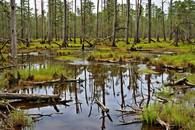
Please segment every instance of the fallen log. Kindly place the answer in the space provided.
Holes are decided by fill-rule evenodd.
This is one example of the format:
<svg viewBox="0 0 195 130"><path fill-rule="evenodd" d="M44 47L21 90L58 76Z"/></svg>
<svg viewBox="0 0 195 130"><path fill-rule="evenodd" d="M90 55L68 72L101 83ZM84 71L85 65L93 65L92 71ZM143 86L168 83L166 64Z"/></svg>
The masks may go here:
<svg viewBox="0 0 195 130"><path fill-rule="evenodd" d="M14 100L19 99L17 100L32 101L49 101L51 102L60 101L60 99L59 95L43 95L29 94L25 94L9 93L0 93L0 99Z"/></svg>
<svg viewBox="0 0 195 130"><path fill-rule="evenodd" d="M45 85L58 83L62 84L68 82L72 82L81 83L85 81L81 79L67 79L63 80L60 78L58 79L47 81L42 81L38 82L34 81L20 81L20 84L23 86L36 86Z"/></svg>
<svg viewBox="0 0 195 130"><path fill-rule="evenodd" d="M50 106L62 105L69 106L67 103L69 103L73 101L74 100L60 100L62 101L50 102L52 103L47 102L41 103L36 102L22 101L18 101L10 102L10 103L13 107L18 108L25 110L37 108L40 108Z"/></svg>

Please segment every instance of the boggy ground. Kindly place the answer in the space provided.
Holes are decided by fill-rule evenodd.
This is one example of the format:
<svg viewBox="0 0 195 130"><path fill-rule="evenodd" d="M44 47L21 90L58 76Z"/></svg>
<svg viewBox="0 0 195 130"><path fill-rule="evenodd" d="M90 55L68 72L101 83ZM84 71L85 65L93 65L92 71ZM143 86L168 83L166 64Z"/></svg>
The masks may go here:
<svg viewBox="0 0 195 130"><path fill-rule="evenodd" d="M195 49L194 45L182 44L181 42L179 47L176 47L169 43L162 42L158 43L157 42L149 44L147 43L142 43L134 45L127 45L122 42L117 43L117 47L112 47L106 44L99 44L92 48L86 43L84 49L81 44L77 43L70 43L68 48L61 48L61 42L54 42L50 44L40 44L39 41L34 41L28 48L21 44L19 44L19 55L22 56L30 53L31 52L38 52L38 54L48 55L56 60L63 61L70 61L87 60L91 62L128 63L144 63L148 65L152 65L157 66L160 70L164 68L168 69L173 76L175 81L179 80L185 76L190 83L195 83L194 74L186 73L187 72L193 72L195 65ZM193 86L189 88L183 88L183 84L179 85L175 84L177 85L163 87L163 89L156 93L157 97L162 101L159 102L155 102L145 107L141 108L141 115L140 113L140 109L135 111L140 114L140 120L148 124L160 124L164 127L168 128L187 129L193 129L195 120L194 109L194 100L195 96ZM48 80L52 80L53 76L50 72L54 73L52 67L45 71L40 69L40 73L35 71L33 80L37 81ZM146 73L150 75L155 72L152 70L142 70L138 73ZM19 71L22 77L20 78L29 78L25 76L28 72L23 71ZM177 72L178 70L182 70L183 73ZM60 70L60 68L54 68L58 71ZM4 57L9 56L5 54ZM6 50L3 51L6 52Z"/></svg>

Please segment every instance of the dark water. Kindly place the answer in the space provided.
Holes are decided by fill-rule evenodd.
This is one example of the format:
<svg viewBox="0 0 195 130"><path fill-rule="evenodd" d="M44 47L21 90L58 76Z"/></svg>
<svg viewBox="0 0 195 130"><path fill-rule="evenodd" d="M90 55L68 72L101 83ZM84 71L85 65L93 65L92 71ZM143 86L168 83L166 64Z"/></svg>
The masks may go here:
<svg viewBox="0 0 195 130"><path fill-rule="evenodd" d="M146 68L146 65L142 64L136 65L138 64L109 64L89 63L85 61L80 61L73 63L64 63L51 60L45 60L45 58L37 60L33 59L29 61L25 61L25 67L23 66L24 69L29 69L34 68L38 69L42 67L61 65L63 67L63 71L67 74L68 77L79 79L83 79L86 81L82 83L68 83L61 85L57 84L46 86L39 86L32 88L22 89L18 93L40 94L46 94L50 95L54 94L60 94L62 99L72 99L73 101L67 104L70 106L58 105L54 106L47 104L39 104L38 106L34 105L24 104L20 107L26 109L27 112L31 114L35 114L39 113L44 115L46 114L55 113L50 117L44 117L39 121L34 124L32 129L39 130L120 130L160 130L160 128L155 128L150 126L144 125L140 123L122 126L117 125L123 123L139 118L135 115L131 114L126 115L119 110L124 110L128 111L132 110L130 106L136 107L143 106L149 103L154 101L155 97L153 96L154 92L161 88L163 82L167 80L168 76L167 74L154 74L150 75L146 74L139 74L138 71L140 69ZM106 105L109 109L109 113L113 121L113 122L109 120L105 113L94 103L94 98L99 98L97 99Z"/></svg>

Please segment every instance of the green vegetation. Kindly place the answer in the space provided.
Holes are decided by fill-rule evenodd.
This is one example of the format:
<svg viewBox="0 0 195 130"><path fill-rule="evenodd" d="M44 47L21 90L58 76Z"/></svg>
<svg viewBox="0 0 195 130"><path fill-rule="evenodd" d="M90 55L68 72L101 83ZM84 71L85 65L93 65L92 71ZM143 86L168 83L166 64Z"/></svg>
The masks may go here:
<svg viewBox="0 0 195 130"><path fill-rule="evenodd" d="M160 58L152 59L151 62L152 64L157 65L170 65L176 67L195 67L195 54L191 54L187 53L189 54L185 54L171 55L166 55L165 57L165 55L158 57Z"/></svg>
<svg viewBox="0 0 195 130"><path fill-rule="evenodd" d="M19 110L15 110L11 112L6 120L6 121L8 124L7 128L8 126L8 128L11 127L11 129L22 128L24 128L28 126L28 127L32 125L33 121L31 117L30 119L29 115L28 117L26 113L23 112L25 111Z"/></svg>
<svg viewBox="0 0 195 130"><path fill-rule="evenodd" d="M24 69L18 70L19 75L20 73L21 79L27 80L29 77L33 77L32 79L36 81L45 81L52 80L54 78L54 74L61 75L59 74L63 74L63 68L60 66L47 66L46 68L42 68L36 69L38 68L33 68L29 70L28 69Z"/></svg>
<svg viewBox="0 0 195 130"><path fill-rule="evenodd" d="M151 69L147 68L141 68L138 70L139 74L157 74L159 73Z"/></svg>
<svg viewBox="0 0 195 130"><path fill-rule="evenodd" d="M153 104L148 106L143 109L142 118L147 124L152 124L156 123L157 118L159 118L165 122L171 125L174 125L178 127L183 127L181 128L192 130L190 129L194 128L195 119L194 115L195 111L193 108L180 104L170 104L172 103L164 104L155 103Z"/></svg>
<svg viewBox="0 0 195 130"><path fill-rule="evenodd" d="M75 56L71 56L70 55L66 56L59 56L54 59L65 61L70 61L79 60L79 58Z"/></svg>

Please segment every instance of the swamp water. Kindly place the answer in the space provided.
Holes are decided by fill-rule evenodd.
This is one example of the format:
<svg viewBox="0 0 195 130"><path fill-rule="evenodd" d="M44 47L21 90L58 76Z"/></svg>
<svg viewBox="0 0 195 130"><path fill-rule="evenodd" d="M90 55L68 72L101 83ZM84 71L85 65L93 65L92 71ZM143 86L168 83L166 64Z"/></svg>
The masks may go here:
<svg viewBox="0 0 195 130"><path fill-rule="evenodd" d="M119 126L117 125L122 124L138 118L135 114L127 114L121 111L128 111L132 110L132 107L138 107L151 102L155 100L154 92L159 90L164 82L169 79L169 75L165 73L151 74L142 74L138 73L140 69L148 68L143 64L117 64L89 63L85 61L80 61L72 63L70 62L58 62L51 59L40 58L34 57L29 60L24 62L24 65L19 69L28 69L30 73L32 68L35 69L45 68L49 66L59 66L63 67L62 71L66 74L66 76L71 78L86 80L82 83L66 83L62 85L56 84L45 86L38 86L31 88L20 89L17 93L38 94L45 94L49 95L56 94L60 94L61 98L68 100L73 100L66 105L60 105L44 104L32 105L29 103L22 103L20 108L25 110L29 114L38 114L47 115L52 113L52 116L44 116L38 121L33 124L32 128L26 128L24 129L47 130L116 130L160 130L160 128L155 128L141 123L137 123L129 125L123 125ZM105 106L109 108L109 114L112 119L112 121L105 115L107 114L102 111L94 101L95 97L105 105Z"/></svg>

